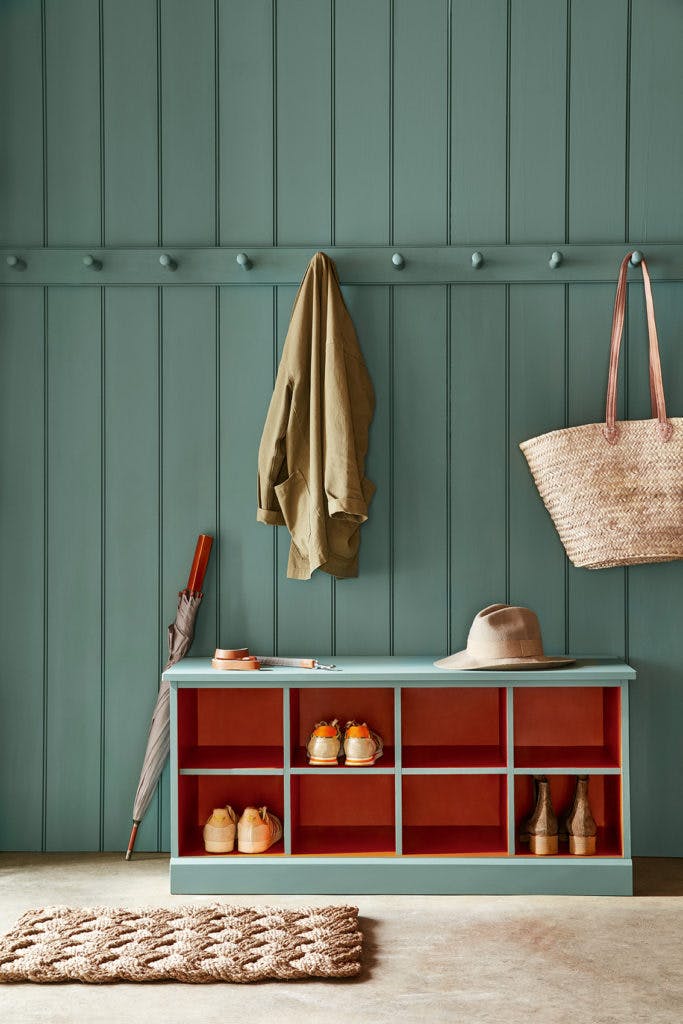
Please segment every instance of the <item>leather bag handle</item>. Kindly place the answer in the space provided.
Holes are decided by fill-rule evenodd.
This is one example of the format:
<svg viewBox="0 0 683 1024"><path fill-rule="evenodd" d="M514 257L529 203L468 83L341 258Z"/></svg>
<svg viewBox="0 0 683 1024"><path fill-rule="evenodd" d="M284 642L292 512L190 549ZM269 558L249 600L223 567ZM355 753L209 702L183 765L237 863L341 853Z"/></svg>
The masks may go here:
<svg viewBox="0 0 683 1024"><path fill-rule="evenodd" d="M603 430L608 443L615 444L619 438L619 429L616 422L616 413L619 359L625 316L627 288L627 273L632 254L629 252L621 262L616 291L611 334L610 357L606 405L606 421ZM645 259L640 261L643 277L649 340L649 363L651 406L652 417L658 419L657 428L662 441L668 441L672 435L673 429L667 418L651 283Z"/></svg>

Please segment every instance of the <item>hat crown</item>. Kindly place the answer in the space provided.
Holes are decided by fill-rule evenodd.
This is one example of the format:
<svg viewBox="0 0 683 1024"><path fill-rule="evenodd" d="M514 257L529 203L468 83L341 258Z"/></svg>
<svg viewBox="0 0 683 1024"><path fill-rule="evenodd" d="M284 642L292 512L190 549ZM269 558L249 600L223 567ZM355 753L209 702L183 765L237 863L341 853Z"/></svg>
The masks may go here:
<svg viewBox="0 0 683 1024"><path fill-rule="evenodd" d="M475 616L468 637L467 652L479 658L511 658L544 656L539 620L530 608L500 604L495 604L484 609Z"/></svg>
<svg viewBox="0 0 683 1024"><path fill-rule="evenodd" d="M436 667L448 670L552 668L571 664L576 660L568 656L546 656L544 653L540 625L537 615L529 608L502 604L492 604L475 615L468 635L467 648L434 662Z"/></svg>

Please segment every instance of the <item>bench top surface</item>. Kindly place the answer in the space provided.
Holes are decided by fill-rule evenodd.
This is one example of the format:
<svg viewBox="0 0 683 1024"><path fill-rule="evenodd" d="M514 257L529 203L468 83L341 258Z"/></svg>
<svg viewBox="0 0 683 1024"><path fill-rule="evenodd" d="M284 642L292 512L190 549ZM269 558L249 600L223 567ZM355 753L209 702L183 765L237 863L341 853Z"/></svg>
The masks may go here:
<svg viewBox="0 0 683 1024"><path fill-rule="evenodd" d="M523 682L546 686L555 683L565 686L613 683L634 679L637 675L632 667L620 661L604 658L580 658L571 666L549 669L483 670L445 670L435 667L431 656L323 656L318 660L336 667L331 670L317 670L294 668L263 668L256 672L226 671L212 669L210 658L186 658L164 672L163 678L178 685L202 683L224 686L277 685L292 683L304 683L316 686L339 686L352 682L366 685L376 683L419 683L433 686L448 682L474 685L494 682L500 684Z"/></svg>

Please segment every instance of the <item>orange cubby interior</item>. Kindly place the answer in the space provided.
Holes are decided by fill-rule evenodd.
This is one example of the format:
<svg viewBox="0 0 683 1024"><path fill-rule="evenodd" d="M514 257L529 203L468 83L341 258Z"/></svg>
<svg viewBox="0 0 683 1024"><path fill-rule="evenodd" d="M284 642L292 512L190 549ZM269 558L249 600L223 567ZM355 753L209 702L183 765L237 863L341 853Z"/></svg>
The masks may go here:
<svg viewBox="0 0 683 1024"><path fill-rule="evenodd" d="M180 856L217 856L205 853L202 833L203 827L214 808L232 806L238 817L247 806L260 807L264 805L282 821L284 806L282 777L270 776L180 775L178 779L178 828ZM280 854L284 852L284 844L281 840L268 850L267 854Z"/></svg>
<svg viewBox="0 0 683 1024"><path fill-rule="evenodd" d="M307 767L306 744L311 732L319 721L330 721L337 717L342 734L347 721L354 720L365 723L383 739L384 751L377 764L382 767L392 767L394 763L394 696L392 688L294 688L291 692L291 722L292 766L297 767ZM344 764L342 755L340 765Z"/></svg>
<svg viewBox="0 0 683 1024"><path fill-rule="evenodd" d="M620 693L618 687L516 687L514 693L514 758L516 767L533 768L596 768L619 767L621 759L620 742Z"/></svg>
<svg viewBox="0 0 683 1024"><path fill-rule="evenodd" d="M180 769L241 768L283 768L283 693L281 689L259 688L181 688L178 692L178 761Z"/></svg>
<svg viewBox="0 0 683 1024"><path fill-rule="evenodd" d="M410 687L402 689L401 700L402 761L403 767L506 767L506 693L504 689L491 687L451 688L426 688Z"/></svg>
<svg viewBox="0 0 683 1024"><path fill-rule="evenodd" d="M623 855L621 796L621 776L593 774L589 778L588 796L592 814L598 827L596 856L613 856L618 857ZM516 775L515 780L515 830L516 840L515 853L530 856L528 843L522 843L519 839L521 825L531 814L534 808L534 794L533 775ZM548 775L552 804L560 825L571 807L575 789L576 777L572 775ZM569 855L567 842L560 842L558 855Z"/></svg>
<svg viewBox="0 0 683 1024"><path fill-rule="evenodd" d="M505 856L508 851L507 826L507 784L505 775L407 775L403 777L402 807L403 819L403 853L407 855L422 855Z"/></svg>
<svg viewBox="0 0 683 1024"><path fill-rule="evenodd" d="M394 775L309 774L292 777L292 853L304 855L392 855L395 851Z"/></svg>

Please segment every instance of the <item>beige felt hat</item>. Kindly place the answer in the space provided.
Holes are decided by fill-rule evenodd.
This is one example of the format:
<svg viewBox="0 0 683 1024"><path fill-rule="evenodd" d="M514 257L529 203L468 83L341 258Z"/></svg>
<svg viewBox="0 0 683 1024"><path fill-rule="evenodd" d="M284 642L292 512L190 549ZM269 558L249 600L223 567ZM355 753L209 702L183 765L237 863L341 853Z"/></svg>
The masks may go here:
<svg viewBox="0 0 683 1024"><path fill-rule="evenodd" d="M485 608L476 615L469 632L466 649L434 662L435 666L444 669L477 669L552 668L574 663L575 659L566 657L552 657L544 655L539 621L535 613L528 608L499 604L495 604Z"/></svg>

